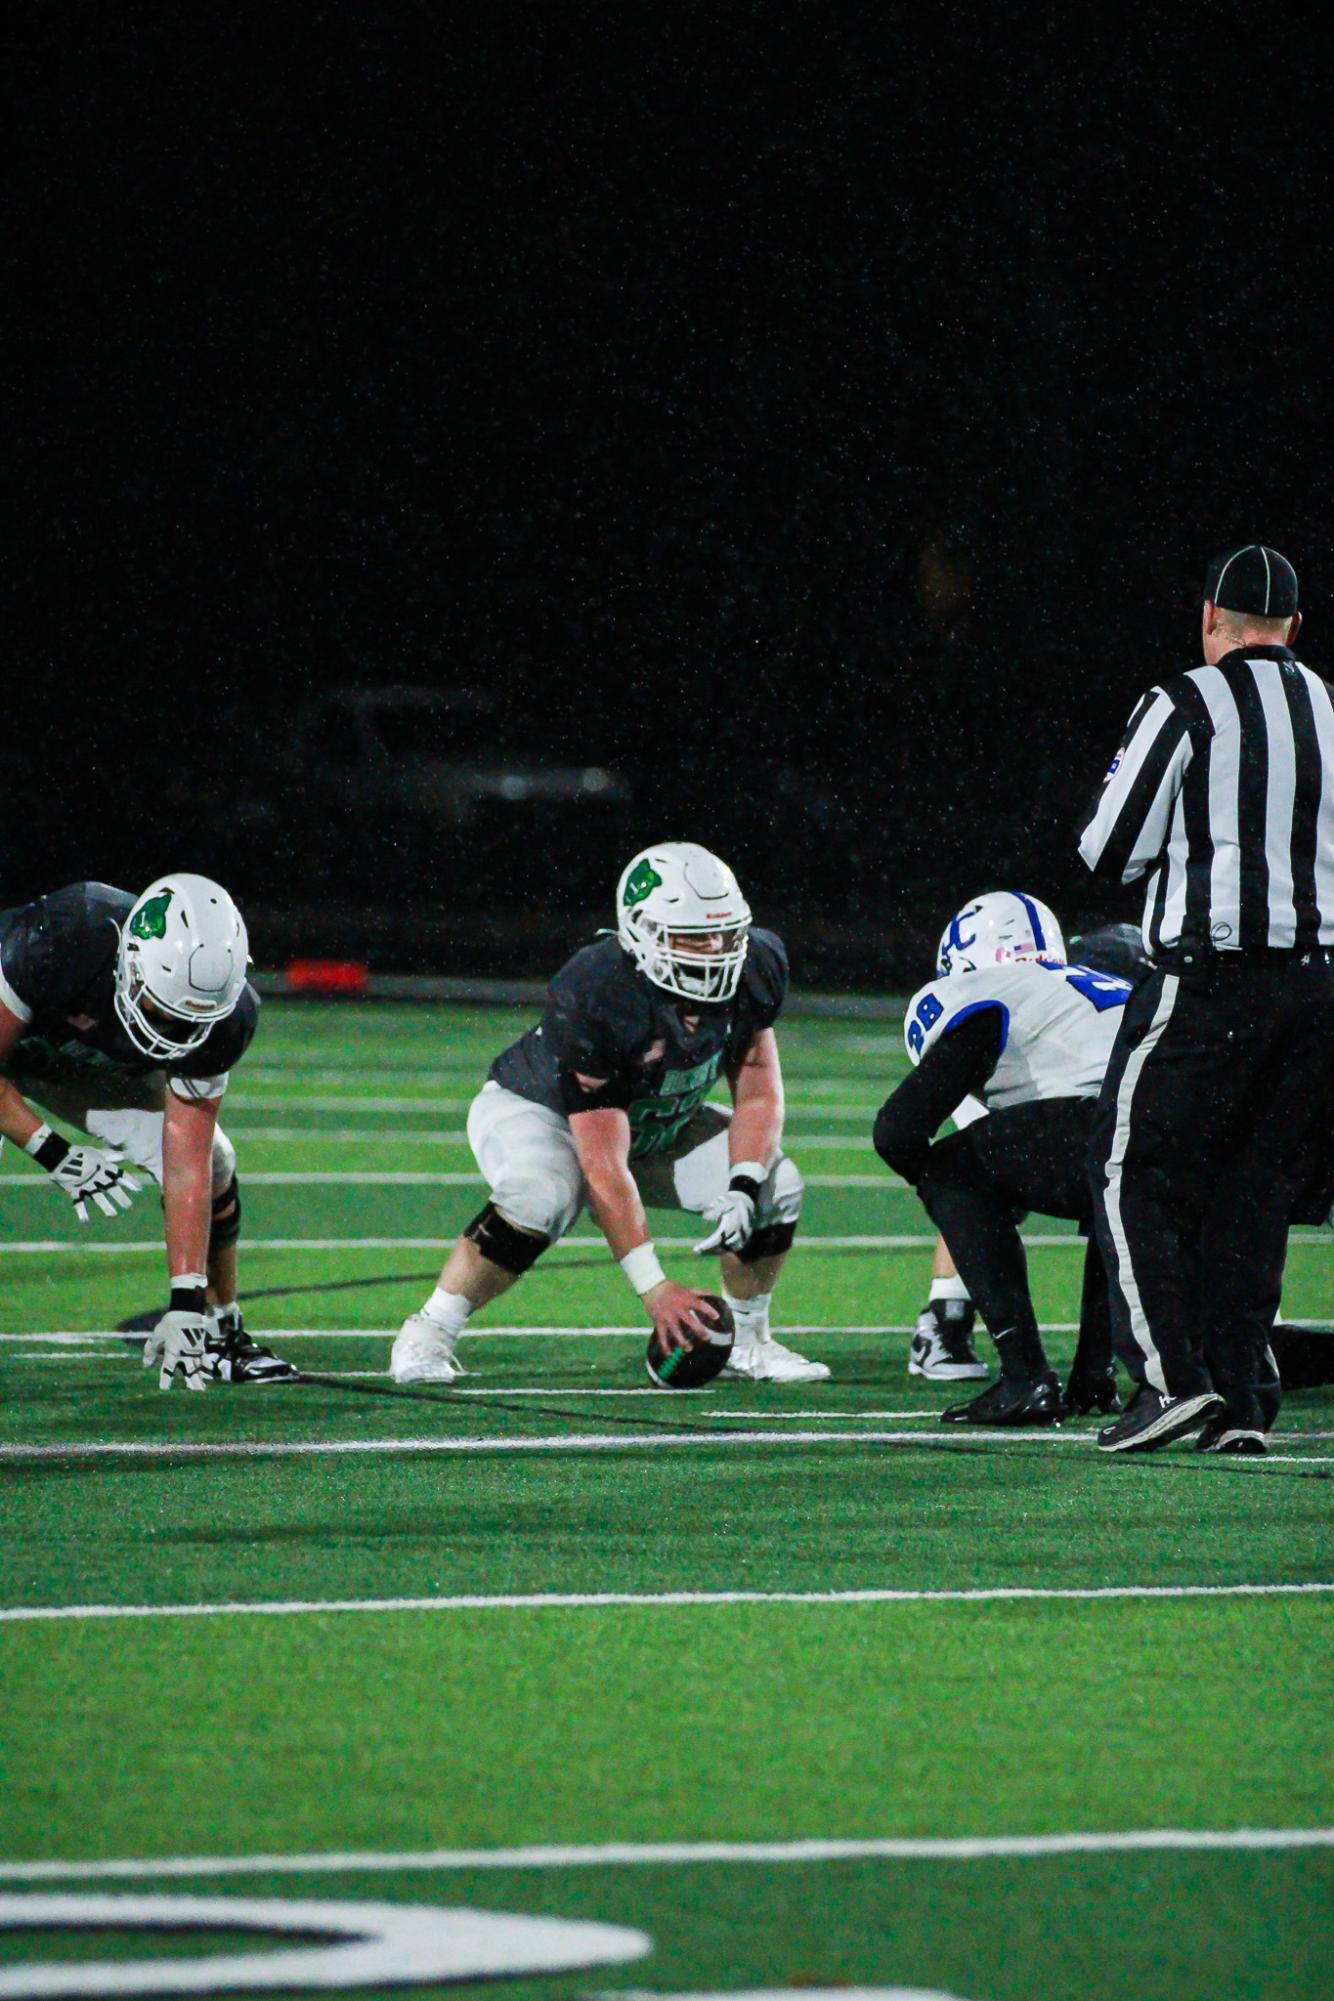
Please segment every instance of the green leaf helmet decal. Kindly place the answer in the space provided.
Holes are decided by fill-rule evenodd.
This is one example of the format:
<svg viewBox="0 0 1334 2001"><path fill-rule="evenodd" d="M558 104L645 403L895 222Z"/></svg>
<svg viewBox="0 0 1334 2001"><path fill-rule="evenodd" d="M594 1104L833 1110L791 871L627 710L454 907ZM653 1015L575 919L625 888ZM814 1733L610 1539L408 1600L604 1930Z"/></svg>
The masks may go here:
<svg viewBox="0 0 1334 2001"><path fill-rule="evenodd" d="M663 880L647 858L642 858L627 878L622 899L626 908L632 908L643 902Z"/></svg>
<svg viewBox="0 0 1334 2001"><path fill-rule="evenodd" d="M166 934L166 915L171 903L172 892L168 889L144 902L133 914L129 927L131 935L141 939L164 938Z"/></svg>

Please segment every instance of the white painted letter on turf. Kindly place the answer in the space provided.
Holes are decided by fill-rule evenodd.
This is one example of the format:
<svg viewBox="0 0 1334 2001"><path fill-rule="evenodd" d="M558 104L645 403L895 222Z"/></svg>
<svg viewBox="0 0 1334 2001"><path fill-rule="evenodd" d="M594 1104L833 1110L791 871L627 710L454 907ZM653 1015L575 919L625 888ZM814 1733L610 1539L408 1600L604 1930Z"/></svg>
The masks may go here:
<svg viewBox="0 0 1334 2001"><path fill-rule="evenodd" d="M589 1922L408 1904L216 1897L212 1896L0 1895L0 1929L118 1928L128 1930L218 1929L255 1933L290 1933L326 1942L270 1951L188 1958L97 1962L32 1962L0 1970L0 1995L14 2001L35 2001L35 1997L81 1997L203 1994L251 1990L323 1991L526 1976L623 1963L651 1951L651 1940L641 1931Z"/></svg>

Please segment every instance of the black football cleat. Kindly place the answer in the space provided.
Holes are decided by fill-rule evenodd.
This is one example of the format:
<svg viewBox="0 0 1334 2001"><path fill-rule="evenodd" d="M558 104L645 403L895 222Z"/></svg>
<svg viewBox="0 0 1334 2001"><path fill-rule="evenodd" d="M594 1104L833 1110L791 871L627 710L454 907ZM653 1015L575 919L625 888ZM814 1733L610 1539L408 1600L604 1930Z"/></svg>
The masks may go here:
<svg viewBox="0 0 1334 2001"><path fill-rule="evenodd" d="M1103 1414L1117 1414L1124 1408L1117 1386L1115 1366L1087 1368L1075 1363L1064 1390L1065 1412L1070 1415L1084 1415L1094 1411Z"/></svg>
<svg viewBox="0 0 1334 2001"><path fill-rule="evenodd" d="M1264 1456L1269 1449L1263 1430L1243 1424L1227 1410L1213 1412L1197 1435L1194 1445L1196 1451L1233 1455Z"/></svg>
<svg viewBox="0 0 1334 2001"><path fill-rule="evenodd" d="M990 1372L974 1350L971 1337L974 1320L974 1309L971 1301L930 1301L917 1317L910 1345L907 1373L932 1381L985 1380Z"/></svg>
<svg viewBox="0 0 1334 2001"><path fill-rule="evenodd" d="M1064 1413L1059 1379L1053 1370L1048 1370L1034 1378L1002 1377L975 1399L948 1407L942 1414L943 1423L997 1428L1050 1425L1059 1422Z"/></svg>
<svg viewBox="0 0 1334 2001"><path fill-rule="evenodd" d="M219 1317L205 1342L208 1375L214 1379L235 1383L268 1383L298 1381L300 1372L294 1365L254 1342L237 1314Z"/></svg>
<svg viewBox="0 0 1334 2001"><path fill-rule="evenodd" d="M1223 1399L1213 1390L1176 1398L1145 1385L1141 1386L1127 1408L1113 1424L1099 1431L1097 1441L1098 1448L1107 1452L1120 1452L1156 1450L1195 1429L1216 1410L1223 1407Z"/></svg>

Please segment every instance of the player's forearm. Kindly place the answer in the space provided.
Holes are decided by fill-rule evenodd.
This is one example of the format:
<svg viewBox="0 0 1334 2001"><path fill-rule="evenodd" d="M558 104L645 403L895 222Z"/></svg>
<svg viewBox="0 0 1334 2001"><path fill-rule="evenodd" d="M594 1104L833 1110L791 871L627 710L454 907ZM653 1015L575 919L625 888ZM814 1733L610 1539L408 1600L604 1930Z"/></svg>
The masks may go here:
<svg viewBox="0 0 1334 2001"><path fill-rule="evenodd" d="M9 1079L0 1077L0 1135L19 1147L24 1147L43 1123Z"/></svg>
<svg viewBox="0 0 1334 2001"><path fill-rule="evenodd" d="M744 1088L738 1094L729 1131L729 1161L760 1163L767 1169L779 1151L784 1121L784 1096L781 1088Z"/></svg>
<svg viewBox="0 0 1334 2001"><path fill-rule="evenodd" d="M163 1197L166 1244L169 1272L173 1279L184 1273L201 1273L206 1270L211 1221L211 1182L208 1173L201 1175L168 1175L164 1178Z"/></svg>
<svg viewBox="0 0 1334 2001"><path fill-rule="evenodd" d="M648 1241L650 1234L642 1201L636 1184L627 1167L620 1171L603 1167L595 1176L587 1176L589 1209L618 1262L637 1246Z"/></svg>

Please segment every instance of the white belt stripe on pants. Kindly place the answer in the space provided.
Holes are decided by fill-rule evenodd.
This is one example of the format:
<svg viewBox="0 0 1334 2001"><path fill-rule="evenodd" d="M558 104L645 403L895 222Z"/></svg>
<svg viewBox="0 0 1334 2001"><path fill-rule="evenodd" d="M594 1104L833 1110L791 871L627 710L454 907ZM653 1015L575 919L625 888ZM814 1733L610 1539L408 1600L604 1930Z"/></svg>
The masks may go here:
<svg viewBox="0 0 1334 2001"><path fill-rule="evenodd" d="M1159 1042L1173 1011L1179 985L1177 975L1165 975L1162 994L1148 1031L1128 1061L1117 1094L1114 1136L1106 1167L1105 1209L1117 1260L1117 1279L1128 1306L1132 1331L1145 1359L1146 1380L1165 1395L1167 1390L1162 1364L1144 1310L1125 1234L1121 1210L1121 1172L1129 1137L1132 1099L1145 1062Z"/></svg>

